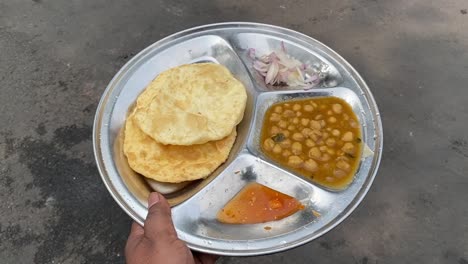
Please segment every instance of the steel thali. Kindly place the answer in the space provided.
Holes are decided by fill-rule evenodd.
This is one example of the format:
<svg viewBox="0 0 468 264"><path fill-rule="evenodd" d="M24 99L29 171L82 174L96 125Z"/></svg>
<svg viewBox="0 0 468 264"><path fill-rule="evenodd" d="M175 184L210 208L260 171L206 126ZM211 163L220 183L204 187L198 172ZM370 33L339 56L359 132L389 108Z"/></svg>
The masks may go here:
<svg viewBox="0 0 468 264"><path fill-rule="evenodd" d="M113 197L126 213L139 223L143 223L147 213L146 197L151 190L150 184L130 170L120 149L121 133L127 114L140 92L162 71L182 64L202 62L222 63L245 85L248 95L247 106L243 120L238 127L238 137L227 161L205 180L179 187L176 192L171 186L158 186L167 191L166 196L172 205L173 220L178 234L192 249L213 254L240 256L266 254L281 251L301 245L322 235L340 223L358 206L370 187L378 169L382 151L382 126L377 106L369 89L357 72L339 55L321 43L303 34L287 29L269 25L249 23L221 23L192 28L167 37L146 48L129 61L113 78L103 95L97 110L94 126L94 148L97 164L104 183ZM363 141L374 154L362 159L354 180L348 187L340 191L328 190L283 168L265 156L259 147L260 130L266 109L274 103L295 98L333 96L342 98L350 104L360 121ZM305 210L279 221L269 222L270 230L265 230L265 224L245 225L226 225L216 221L216 213L243 187L252 180L297 198L305 205ZM247 53L248 48L255 48L259 54L266 54L280 47L282 42L290 54L298 59L326 67L327 78L316 88L305 90L267 86L252 67L252 62Z"/></svg>

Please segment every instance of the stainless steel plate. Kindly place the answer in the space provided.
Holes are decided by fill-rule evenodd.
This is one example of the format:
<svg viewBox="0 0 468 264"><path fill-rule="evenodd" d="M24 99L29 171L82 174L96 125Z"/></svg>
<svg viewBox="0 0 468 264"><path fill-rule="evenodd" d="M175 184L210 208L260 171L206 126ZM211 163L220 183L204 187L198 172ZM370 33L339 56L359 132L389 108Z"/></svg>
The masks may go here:
<svg viewBox="0 0 468 264"><path fill-rule="evenodd" d="M213 254L241 256L273 253L295 247L319 237L340 223L358 206L370 187L378 169L382 151L382 128L378 109L370 91L361 77L343 58L321 43L307 36L291 30L263 24L245 23L223 23L198 27L180 32L159 41L142 51L127 63L113 78L103 95L97 111L94 126L94 148L97 164L104 183L118 204L138 223L142 224L147 214L146 196L150 190L149 185L129 171L122 163L122 156L118 147L119 134L129 109L141 91L162 71L183 64L208 61L225 65L247 87L248 99L245 116L238 128L238 138L227 162L219 168L206 180L184 187L183 194L172 200L174 221L179 237L187 242L189 248ZM314 97L319 96L336 96L344 99L350 104L360 120L364 142L375 154L362 159L354 180L347 188L341 191L328 190L278 166L263 154L258 145L259 133L266 108L275 102L302 97ZM216 212L250 181L255 181L295 197L304 203L305 210L279 221L252 225L226 225L216 221ZM327 69L328 77L318 88L305 91L291 88L278 91L264 83L251 67L251 61L247 56L247 48L255 48L259 54L270 52L280 47L282 41L291 55L301 60L323 66ZM271 230L265 230L264 226L270 226Z"/></svg>

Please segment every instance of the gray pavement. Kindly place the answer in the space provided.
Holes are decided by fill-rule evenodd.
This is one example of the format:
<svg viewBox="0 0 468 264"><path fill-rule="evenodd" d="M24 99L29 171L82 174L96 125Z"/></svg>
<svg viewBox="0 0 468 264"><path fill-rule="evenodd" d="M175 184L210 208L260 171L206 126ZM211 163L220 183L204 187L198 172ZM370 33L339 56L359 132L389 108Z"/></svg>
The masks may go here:
<svg viewBox="0 0 468 264"><path fill-rule="evenodd" d="M94 112L101 94L112 77L122 65L143 48L169 34L192 26L223 21L249 21L269 23L294 29L314 37L337 51L360 72L371 88L381 111L385 133L382 164L373 187L359 208L341 225L319 239L291 251L273 255L249 258L222 258L218 263L370 263L468 263L468 29L468 0L360 0L296 1L259 0L255 1L105 0L0 0L0 263L124 263L123 249L131 221L113 201L101 181L94 163L91 134Z"/></svg>

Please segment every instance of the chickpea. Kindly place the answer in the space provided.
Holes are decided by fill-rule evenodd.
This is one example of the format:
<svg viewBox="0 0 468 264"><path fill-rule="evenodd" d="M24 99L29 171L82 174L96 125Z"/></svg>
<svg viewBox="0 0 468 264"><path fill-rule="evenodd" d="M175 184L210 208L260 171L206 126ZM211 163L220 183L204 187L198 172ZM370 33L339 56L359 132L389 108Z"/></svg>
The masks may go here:
<svg viewBox="0 0 468 264"><path fill-rule="evenodd" d="M277 122L281 120L281 116L280 115L276 113L272 113L269 120L273 122Z"/></svg>
<svg viewBox="0 0 468 264"><path fill-rule="evenodd" d="M333 173L333 175L337 178L342 178L346 176L346 172L342 171L344 170L335 169Z"/></svg>
<svg viewBox="0 0 468 264"><path fill-rule="evenodd" d="M350 120L349 122L351 127L356 128L360 127L359 126L357 122L353 120Z"/></svg>
<svg viewBox="0 0 468 264"><path fill-rule="evenodd" d="M354 154L355 150L355 148L353 144L349 142L347 142L347 144L346 142L342 148L342 151L349 154Z"/></svg>
<svg viewBox="0 0 468 264"><path fill-rule="evenodd" d="M275 144L275 142L270 138L269 138L265 140L263 146L266 151L270 151L274 148Z"/></svg>
<svg viewBox="0 0 468 264"><path fill-rule="evenodd" d="M274 112L279 113L279 114L282 113L283 109L281 106L277 106L274 108Z"/></svg>
<svg viewBox="0 0 468 264"><path fill-rule="evenodd" d="M307 138L308 136L309 138L309 136L312 131L311 129L306 127L307 128L302 129L301 133Z"/></svg>
<svg viewBox="0 0 468 264"><path fill-rule="evenodd" d="M312 130L312 134L314 134L318 136L322 136L322 132L318 130Z"/></svg>
<svg viewBox="0 0 468 264"><path fill-rule="evenodd" d="M306 118L302 118L301 121L301 125L306 126L309 124L310 120Z"/></svg>
<svg viewBox="0 0 468 264"><path fill-rule="evenodd" d="M295 133L292 135L292 139L298 141L302 141L306 138L305 137L302 133L295 132L297 133Z"/></svg>
<svg viewBox="0 0 468 264"><path fill-rule="evenodd" d="M325 144L323 140L321 139L319 139L316 141L317 145L321 146Z"/></svg>
<svg viewBox="0 0 468 264"><path fill-rule="evenodd" d="M289 165L294 168L298 168L302 167L303 163L303 161L300 157L296 156L290 156L288 159L288 165Z"/></svg>
<svg viewBox="0 0 468 264"><path fill-rule="evenodd" d="M321 129L322 126L321 126L320 122L315 120L311 120L310 123L310 127L313 129Z"/></svg>
<svg viewBox="0 0 468 264"><path fill-rule="evenodd" d="M286 121L282 120L278 122L278 125L279 127L284 129L285 128L289 125L288 124Z"/></svg>
<svg viewBox="0 0 468 264"><path fill-rule="evenodd" d="M333 115L333 111L329 110L327 111L327 115Z"/></svg>
<svg viewBox="0 0 468 264"><path fill-rule="evenodd" d="M292 155L292 153L288 150L286 150L282 152L282 156L284 157L288 157Z"/></svg>
<svg viewBox="0 0 468 264"><path fill-rule="evenodd" d="M291 131L292 131L296 130L296 126L292 125L289 125L287 129Z"/></svg>
<svg viewBox="0 0 468 264"><path fill-rule="evenodd" d="M332 116L328 118L328 122L332 123L336 123L337 121L338 120L334 117Z"/></svg>
<svg viewBox="0 0 468 264"><path fill-rule="evenodd" d="M337 129L333 129L332 131L332 135L336 137L338 137L340 135L340 131Z"/></svg>
<svg viewBox="0 0 468 264"><path fill-rule="evenodd" d="M294 142L291 147L291 151L296 155L300 155L302 152L302 147L301 143L298 142Z"/></svg>
<svg viewBox="0 0 468 264"><path fill-rule="evenodd" d="M331 148L328 148L327 151L327 153L333 156L336 154L335 150Z"/></svg>
<svg viewBox="0 0 468 264"><path fill-rule="evenodd" d="M317 142L319 138L318 137L315 133L310 133L309 136L314 142Z"/></svg>
<svg viewBox="0 0 468 264"><path fill-rule="evenodd" d="M325 180L329 182L333 182L336 180L332 177L328 176L324 179L327 179Z"/></svg>
<svg viewBox="0 0 468 264"><path fill-rule="evenodd" d="M275 145L273 149L273 153L278 154L280 154L282 151L282 149L280 145Z"/></svg>
<svg viewBox="0 0 468 264"><path fill-rule="evenodd" d="M310 148L310 147L314 147L315 145L315 144L311 139L307 139L305 142L306 146Z"/></svg>
<svg viewBox="0 0 468 264"><path fill-rule="evenodd" d="M348 158L345 156L340 156L336 158L336 161L342 161L340 160L344 161L349 162L349 158Z"/></svg>
<svg viewBox="0 0 468 264"><path fill-rule="evenodd" d="M325 132L323 132L322 137L323 139L327 139L329 137L329 133Z"/></svg>
<svg viewBox="0 0 468 264"><path fill-rule="evenodd" d="M287 109L288 108L291 106L289 103L285 103L284 105Z"/></svg>
<svg viewBox="0 0 468 264"><path fill-rule="evenodd" d="M325 120L321 120L319 121L321 126L321 127L325 127L326 125L326 124Z"/></svg>
<svg viewBox="0 0 468 264"><path fill-rule="evenodd" d="M348 131L344 133L341 139L346 142L349 142L353 140L353 133L350 131Z"/></svg>
<svg viewBox="0 0 468 264"><path fill-rule="evenodd" d="M283 130L282 132L285 137L288 138L290 135L290 131L286 130Z"/></svg>
<svg viewBox="0 0 468 264"><path fill-rule="evenodd" d="M348 119L349 121L349 115L345 113L344 115L343 113L343 119L347 121Z"/></svg>
<svg viewBox="0 0 468 264"><path fill-rule="evenodd" d="M281 130L276 126L272 126L270 132L271 135L274 135L280 133Z"/></svg>
<svg viewBox="0 0 468 264"><path fill-rule="evenodd" d="M300 111L296 112L296 116L298 117L302 116L302 112L298 112Z"/></svg>
<svg viewBox="0 0 468 264"><path fill-rule="evenodd" d="M278 143L281 147L285 149L291 147L291 145L292 143L290 139L287 139L283 140L284 141Z"/></svg>
<svg viewBox="0 0 468 264"><path fill-rule="evenodd" d="M317 120L319 120L323 118L323 115L319 114L317 115L316 115L314 119Z"/></svg>
<svg viewBox="0 0 468 264"><path fill-rule="evenodd" d="M335 113L339 114L341 113L343 108L341 104L333 104L332 107L332 109Z"/></svg>
<svg viewBox="0 0 468 264"><path fill-rule="evenodd" d="M320 148L319 146L319 150L322 152L326 152L327 151L327 147L325 146L321 146Z"/></svg>
<svg viewBox="0 0 468 264"><path fill-rule="evenodd" d="M321 158L321 153L318 147L313 147L308 151L310 152L308 154L310 158L319 159Z"/></svg>
<svg viewBox="0 0 468 264"><path fill-rule="evenodd" d="M293 106L293 110L295 111L299 111L301 108L302 107L298 104L294 104Z"/></svg>
<svg viewBox="0 0 468 264"><path fill-rule="evenodd" d="M312 107L314 106L309 105L305 105L304 107L304 111L308 112L312 112L314 108Z"/></svg>
<svg viewBox="0 0 468 264"><path fill-rule="evenodd" d="M315 108L319 107L318 106L315 102L311 101L311 105Z"/></svg>
<svg viewBox="0 0 468 264"><path fill-rule="evenodd" d="M327 138L325 142L327 146L332 147L334 147L336 144L336 140L332 138Z"/></svg>
<svg viewBox="0 0 468 264"><path fill-rule="evenodd" d="M328 127L327 126L326 131L331 132L332 130L332 128L331 127Z"/></svg>
<svg viewBox="0 0 468 264"><path fill-rule="evenodd" d="M307 159L309 160L305 161L304 166L303 164L304 169L310 172L316 172L318 170L318 166L317 162L311 159Z"/></svg>
<svg viewBox="0 0 468 264"><path fill-rule="evenodd" d="M286 110L283 112L283 116L286 117L294 117L295 115L294 111L290 110Z"/></svg>
<svg viewBox="0 0 468 264"><path fill-rule="evenodd" d="M326 154L322 155L321 161L327 162L328 161L332 158L331 157L328 153L324 153Z"/></svg>
<svg viewBox="0 0 468 264"><path fill-rule="evenodd" d="M348 171L349 170L351 166L345 161L343 160L341 160L336 163L336 167L345 171Z"/></svg>
<svg viewBox="0 0 468 264"><path fill-rule="evenodd" d="M292 123L295 124L299 124L299 119L300 118L297 117L293 118L293 119Z"/></svg>

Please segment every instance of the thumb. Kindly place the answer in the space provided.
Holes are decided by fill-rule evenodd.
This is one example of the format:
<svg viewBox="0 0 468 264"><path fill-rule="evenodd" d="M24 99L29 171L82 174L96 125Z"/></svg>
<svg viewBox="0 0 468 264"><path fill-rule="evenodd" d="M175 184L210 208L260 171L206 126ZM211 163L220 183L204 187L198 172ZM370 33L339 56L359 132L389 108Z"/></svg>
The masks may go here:
<svg viewBox="0 0 468 264"><path fill-rule="evenodd" d="M177 239L177 234L173 225L171 214L171 209L166 199L159 193L154 192L149 195L148 202L148 214L144 226L144 234L146 238L153 242L169 243Z"/></svg>

